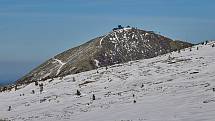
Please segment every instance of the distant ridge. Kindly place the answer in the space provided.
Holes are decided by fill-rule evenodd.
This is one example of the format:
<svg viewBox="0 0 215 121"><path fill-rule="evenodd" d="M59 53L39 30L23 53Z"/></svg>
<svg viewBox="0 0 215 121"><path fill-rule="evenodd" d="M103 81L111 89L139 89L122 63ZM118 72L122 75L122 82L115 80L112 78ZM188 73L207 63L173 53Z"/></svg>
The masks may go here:
<svg viewBox="0 0 215 121"><path fill-rule="evenodd" d="M61 53L48 60L33 70L17 81L17 83L29 83L34 81L45 80L51 78L60 77L68 75L82 72L87 71L101 67L107 66L120 63L123 63L134 60L151 58L160 55L174 51L192 46L192 44L187 42L178 41L174 41L171 39L155 33L153 31L149 31L143 30L128 26L125 28L120 25L118 27L113 29L112 31L107 34L93 39L79 46L72 48Z"/></svg>

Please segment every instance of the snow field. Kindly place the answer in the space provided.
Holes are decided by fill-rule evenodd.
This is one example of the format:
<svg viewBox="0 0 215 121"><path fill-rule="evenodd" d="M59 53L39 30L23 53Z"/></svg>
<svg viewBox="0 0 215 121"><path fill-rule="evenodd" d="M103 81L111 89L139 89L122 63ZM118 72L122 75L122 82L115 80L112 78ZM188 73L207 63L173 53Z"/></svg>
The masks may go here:
<svg viewBox="0 0 215 121"><path fill-rule="evenodd" d="M4 92L0 93L0 118L18 121L74 121L204 121L202 120L213 121L215 118L215 93L212 88L215 88L215 48L210 47L213 42L211 42L206 45L199 45L192 47L192 51L188 48L179 53L175 52L149 59L133 61L126 63L109 66L107 70L104 68L67 76L62 79L58 78L38 83L44 83L44 91L40 95L39 87L34 85L34 83L28 85L16 91ZM75 94L78 89L81 93L81 97ZM96 99L92 101L92 95L95 94ZM8 111L8 106L12 106L11 111ZM35 90L35 94L31 94L32 90ZM199 46L199 50L195 49Z"/></svg>

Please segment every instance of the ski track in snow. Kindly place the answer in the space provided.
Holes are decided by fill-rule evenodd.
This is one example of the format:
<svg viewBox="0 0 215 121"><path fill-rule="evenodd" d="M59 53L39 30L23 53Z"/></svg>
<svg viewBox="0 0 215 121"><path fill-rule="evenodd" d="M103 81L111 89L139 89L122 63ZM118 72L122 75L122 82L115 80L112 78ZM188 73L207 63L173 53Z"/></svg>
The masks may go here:
<svg viewBox="0 0 215 121"><path fill-rule="evenodd" d="M133 61L127 63L110 66L107 70L104 68L67 76L62 79L56 78L50 82L48 80L44 82L44 92L39 93L39 88L32 83L16 91L4 92L0 93L0 118L4 119L5 118L13 121L99 121L204 121L214 121L215 117L215 93L212 88L215 88L215 48L211 48L211 42L207 45L196 45L200 48L197 51L195 45L190 52L189 48L179 53L175 52L149 59ZM81 91L81 96L75 95L77 89ZM63 65L64 63L57 59L54 60ZM95 94L96 99L92 101L92 95ZM30 94L33 89L36 94ZM11 106L11 111L8 111L8 106ZM24 94L24 96L20 96L20 94Z"/></svg>
<svg viewBox="0 0 215 121"><path fill-rule="evenodd" d="M57 75L60 73L61 69L66 63L64 63L60 60L55 58L52 59L56 61L60 64L60 66L57 71L57 72L56 76Z"/></svg>
<svg viewBox="0 0 215 121"><path fill-rule="evenodd" d="M100 46L102 46L102 43L103 39L107 36L103 37L102 37L100 41Z"/></svg>

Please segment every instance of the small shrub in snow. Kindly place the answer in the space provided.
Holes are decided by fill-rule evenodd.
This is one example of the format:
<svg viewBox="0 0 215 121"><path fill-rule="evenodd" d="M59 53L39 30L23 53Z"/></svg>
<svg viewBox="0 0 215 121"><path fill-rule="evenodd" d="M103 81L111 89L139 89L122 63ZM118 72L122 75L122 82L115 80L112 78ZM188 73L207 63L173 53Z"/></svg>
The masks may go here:
<svg viewBox="0 0 215 121"><path fill-rule="evenodd" d="M24 94L20 94L20 96L24 96Z"/></svg>
<svg viewBox="0 0 215 121"><path fill-rule="evenodd" d="M119 91L118 95L121 96L121 93Z"/></svg>
<svg viewBox="0 0 215 121"><path fill-rule="evenodd" d="M8 109L8 111L11 111L11 106L9 106Z"/></svg>
<svg viewBox="0 0 215 121"><path fill-rule="evenodd" d="M39 85L39 86L43 86L43 83L42 83L40 84Z"/></svg>
<svg viewBox="0 0 215 121"><path fill-rule="evenodd" d="M180 49L178 49L178 53L180 53Z"/></svg>
<svg viewBox="0 0 215 121"><path fill-rule="evenodd" d="M16 84L14 88L15 88L15 91L18 89Z"/></svg>
<svg viewBox="0 0 215 121"><path fill-rule="evenodd" d="M74 82L76 81L74 76L72 79L73 83Z"/></svg>
<svg viewBox="0 0 215 121"><path fill-rule="evenodd" d="M35 81L35 86L38 86L38 81Z"/></svg>
<svg viewBox="0 0 215 121"><path fill-rule="evenodd" d="M48 82L52 82L54 79L55 78L51 78Z"/></svg>
<svg viewBox="0 0 215 121"><path fill-rule="evenodd" d="M42 83L40 84L39 85L40 89L40 93L42 93L43 89L43 83Z"/></svg>
<svg viewBox="0 0 215 121"><path fill-rule="evenodd" d="M44 99L40 99L40 103L45 102L46 101L45 97Z"/></svg>
<svg viewBox="0 0 215 121"><path fill-rule="evenodd" d="M215 92L215 88L213 88L213 92Z"/></svg>
<svg viewBox="0 0 215 121"><path fill-rule="evenodd" d="M142 89L144 86L144 84L142 84L141 87Z"/></svg>
<svg viewBox="0 0 215 121"><path fill-rule="evenodd" d="M77 90L76 95L80 96L81 94L79 90Z"/></svg>
<svg viewBox="0 0 215 121"><path fill-rule="evenodd" d="M172 57L169 55L167 59L168 60L172 60Z"/></svg>
<svg viewBox="0 0 215 121"><path fill-rule="evenodd" d="M32 90L32 94L35 94L35 92L36 91Z"/></svg>
<svg viewBox="0 0 215 121"><path fill-rule="evenodd" d="M213 48L215 45L213 44L212 45Z"/></svg>
<svg viewBox="0 0 215 121"><path fill-rule="evenodd" d="M95 100L95 95L93 93L92 99Z"/></svg>
<svg viewBox="0 0 215 121"><path fill-rule="evenodd" d="M136 100L134 100L133 103L136 103Z"/></svg>

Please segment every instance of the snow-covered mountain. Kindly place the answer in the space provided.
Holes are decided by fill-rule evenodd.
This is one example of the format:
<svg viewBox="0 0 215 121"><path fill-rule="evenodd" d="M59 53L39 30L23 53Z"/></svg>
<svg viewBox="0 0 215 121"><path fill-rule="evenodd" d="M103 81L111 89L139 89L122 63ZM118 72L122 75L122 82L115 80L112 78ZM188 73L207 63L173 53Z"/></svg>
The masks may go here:
<svg viewBox="0 0 215 121"><path fill-rule="evenodd" d="M192 45L192 44L184 42L178 41L174 41L166 37L156 34L151 31L146 31L134 28L126 28L121 27L113 29L114 30L103 36L95 38L88 42L84 44L74 48L68 50L62 53L55 56L36 68L25 76L17 81L19 83L28 83L33 81L44 80L51 78L58 77L62 77L71 74L87 71L98 68L98 67L102 67L115 64L123 63L134 60L143 59L154 57L160 55L176 50L188 47Z"/></svg>
<svg viewBox="0 0 215 121"><path fill-rule="evenodd" d="M174 52L148 59L132 61L126 63L109 66L107 69L104 67L89 71L70 75L61 78L47 79L49 80L38 82L44 84L42 93L40 93L40 88L33 83L26 85L22 85L22 89L9 91L0 93L0 118L18 121L103 121L204 121L214 121L215 117L215 54L215 47L211 47L215 42L210 42L206 45L196 45L191 48L183 49L179 52ZM82 95L76 95L78 89ZM95 96L95 100L93 100L93 93ZM32 90L36 91L34 94Z"/></svg>

